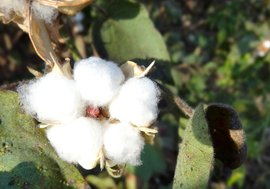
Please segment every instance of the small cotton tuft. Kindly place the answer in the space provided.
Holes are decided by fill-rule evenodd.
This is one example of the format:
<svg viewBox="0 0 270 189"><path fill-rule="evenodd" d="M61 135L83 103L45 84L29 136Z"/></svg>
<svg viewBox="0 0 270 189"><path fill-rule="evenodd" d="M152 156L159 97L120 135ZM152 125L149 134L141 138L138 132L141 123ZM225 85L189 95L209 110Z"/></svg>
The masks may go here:
<svg viewBox="0 0 270 189"><path fill-rule="evenodd" d="M82 116L85 112L82 100L80 95L75 85L74 81L62 76L55 73L49 73L43 77L34 81L30 82L29 84L21 85L18 89L23 107L26 111L28 113L37 118L39 121L47 123L66 123L73 120L78 117Z"/></svg>
<svg viewBox="0 0 270 189"><path fill-rule="evenodd" d="M158 104L160 92L156 84L148 78L144 77L145 78L132 78L126 81L120 90L118 95L112 102L109 107L110 116L124 122L129 122L137 126L147 126L151 125L153 121L157 118L158 112Z"/></svg>
<svg viewBox="0 0 270 189"><path fill-rule="evenodd" d="M105 131L104 136L103 143L104 141L104 149L106 157L114 162L114 163L119 164L125 164L127 163L133 165L140 165L141 163L140 157L142 150L144 146L144 141L139 132L139 131L132 127L131 125L122 123L117 123L119 124L112 124L108 125Z"/></svg>
<svg viewBox="0 0 270 189"><path fill-rule="evenodd" d="M26 4L25 0L1 0L0 6L0 10L1 8L6 17L9 17L9 15L12 11L21 13L21 14L25 13L26 9Z"/></svg>
<svg viewBox="0 0 270 189"><path fill-rule="evenodd" d="M74 78L84 100L85 100L91 105L96 107L99 106L104 106L108 104L112 99L115 95L124 79L124 75L120 69L115 63L108 61L103 60L97 57L91 57L80 61L75 64L74 73Z"/></svg>
<svg viewBox="0 0 270 189"><path fill-rule="evenodd" d="M63 125L58 125L51 127L46 130L47 136L50 142L55 149L60 158L70 163L77 163L81 165L85 169L90 169L94 167L96 163L97 158L102 146L102 125L97 121L93 119L89 118L82 117L69 124Z"/></svg>
<svg viewBox="0 0 270 189"><path fill-rule="evenodd" d="M34 1L32 4L32 9L35 15L39 19L41 19L47 22L48 23L52 23L53 20L55 20L58 14L58 13L57 9L56 9L52 7L46 6Z"/></svg>

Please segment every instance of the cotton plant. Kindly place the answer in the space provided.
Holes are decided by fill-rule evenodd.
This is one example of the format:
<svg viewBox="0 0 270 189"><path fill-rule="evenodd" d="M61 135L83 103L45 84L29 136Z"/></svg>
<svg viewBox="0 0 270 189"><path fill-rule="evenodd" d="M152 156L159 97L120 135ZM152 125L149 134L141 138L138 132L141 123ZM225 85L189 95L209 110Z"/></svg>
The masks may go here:
<svg viewBox="0 0 270 189"><path fill-rule="evenodd" d="M64 66L55 65L52 71L18 87L22 106L25 111L40 122L40 127L45 130L46 135L52 145L60 158L70 163L78 164L85 169L91 169L100 164L101 169L105 166L110 173L114 176L118 176L119 170L124 168L125 164L138 165L142 163L140 158L145 142L154 137L157 131L153 126L157 118L158 110L158 104L160 93L156 84L146 76L154 64L153 62L148 68L140 67L135 63L130 61L124 64L120 67L112 61L107 61L97 57L92 57L76 62L72 71L67 62Z"/></svg>

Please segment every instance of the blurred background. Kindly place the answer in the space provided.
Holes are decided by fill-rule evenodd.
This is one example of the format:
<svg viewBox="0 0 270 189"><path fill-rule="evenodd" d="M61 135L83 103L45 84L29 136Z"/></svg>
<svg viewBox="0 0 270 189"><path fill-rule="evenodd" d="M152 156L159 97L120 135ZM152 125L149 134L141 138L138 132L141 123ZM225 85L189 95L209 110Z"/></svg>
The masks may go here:
<svg viewBox="0 0 270 189"><path fill-rule="evenodd" d="M238 112L244 128L248 145L248 157L245 163L239 168L211 178L211 188L239 188L270 189L270 83L270 55L268 51L270 47L270 0L223 0L219 1L207 0L202 1L198 0L141 0L140 3L144 4L155 26L162 36L167 46L171 62L158 62L152 77L161 81L173 94L178 95L194 107L201 102L207 104L213 102L220 102L232 105ZM105 171L101 172L97 169L89 172L81 171L94 188L122 188L133 189L138 188L149 189L170 189L172 185L179 143L188 119L172 104L168 104L166 100L162 100L160 104L160 114L158 124L159 133L155 141L155 145L146 145L142 157L143 165L139 167L128 167L123 177L118 179L111 178ZM0 86L23 80L29 79L33 77L27 70L27 66L41 71L45 68L43 63L36 54L31 44L27 34L20 30L17 26L12 24L6 25L0 24ZM67 41L67 45L63 45L61 53L65 57L71 57L73 62L79 59L99 54L102 58L110 58L110 55L101 52L100 48L95 48L94 40L92 35L94 22L107 12L98 2L86 8L74 17L61 17L62 26L61 30Z"/></svg>

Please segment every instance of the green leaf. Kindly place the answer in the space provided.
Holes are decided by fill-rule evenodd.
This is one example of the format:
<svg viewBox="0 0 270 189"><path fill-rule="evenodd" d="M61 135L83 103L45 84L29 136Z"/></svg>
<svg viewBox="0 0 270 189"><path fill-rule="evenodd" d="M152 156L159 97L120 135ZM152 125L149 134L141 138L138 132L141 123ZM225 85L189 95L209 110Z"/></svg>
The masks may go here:
<svg viewBox="0 0 270 189"><path fill-rule="evenodd" d="M108 188L112 189L116 189L117 187L117 186L112 177L111 177L106 173L102 173L97 176L91 175L87 176L86 179L88 182L94 186L99 189L108 189Z"/></svg>
<svg viewBox="0 0 270 189"><path fill-rule="evenodd" d="M205 117L204 109L202 104L196 108L192 118L191 118L187 127L184 134L183 141L180 146L179 154L178 155L174 181L173 188L176 189L182 188L180 189L203 188L207 188L210 172L212 166L214 153L210 136L207 123Z"/></svg>
<svg viewBox="0 0 270 189"><path fill-rule="evenodd" d="M141 4L133 2L127 1L113 1L110 3L106 3L103 8L106 13L106 18L101 19L95 22L92 29L92 37L94 41L94 44L98 52L101 56L117 62L123 62L128 60L137 59L142 59L153 58L159 60L166 61L170 60L168 52L164 41L161 35L155 28L151 20L145 7Z"/></svg>
<svg viewBox="0 0 270 189"><path fill-rule="evenodd" d="M135 172L137 176L141 178L143 181L148 182L151 177L151 176L155 174L164 172L166 168L166 166L164 158L162 156L161 152L154 146L152 146L148 144L146 144L144 148L144 150L142 154L142 163L144 163L140 166L135 168Z"/></svg>
<svg viewBox="0 0 270 189"><path fill-rule="evenodd" d="M9 91L0 91L0 188L10 188L14 189L27 188L37 188L41 189L54 188L87 188L88 186L78 171L74 166L63 161L56 154L42 131L36 127L36 123L30 116L23 113L20 107L17 93Z"/></svg>

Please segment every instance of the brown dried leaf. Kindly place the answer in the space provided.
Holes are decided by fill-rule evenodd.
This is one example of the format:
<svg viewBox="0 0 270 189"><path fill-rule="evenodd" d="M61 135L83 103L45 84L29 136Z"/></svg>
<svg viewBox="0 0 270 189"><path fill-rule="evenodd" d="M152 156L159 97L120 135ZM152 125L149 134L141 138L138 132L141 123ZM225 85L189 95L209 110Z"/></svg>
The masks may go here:
<svg viewBox="0 0 270 189"><path fill-rule="evenodd" d="M243 163L246 158L247 152L247 147L244 132L239 118L235 110L231 107L227 105L223 104L212 104L207 107L205 111L206 119L208 123L209 128L214 148L215 158L216 158L222 161L224 165L232 169L239 167Z"/></svg>
<svg viewBox="0 0 270 189"><path fill-rule="evenodd" d="M86 6L94 2L92 1L94 0L37 0L39 3L44 5L56 8L60 12L64 14L70 15L74 15L81 10Z"/></svg>

